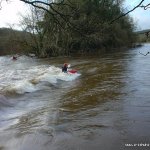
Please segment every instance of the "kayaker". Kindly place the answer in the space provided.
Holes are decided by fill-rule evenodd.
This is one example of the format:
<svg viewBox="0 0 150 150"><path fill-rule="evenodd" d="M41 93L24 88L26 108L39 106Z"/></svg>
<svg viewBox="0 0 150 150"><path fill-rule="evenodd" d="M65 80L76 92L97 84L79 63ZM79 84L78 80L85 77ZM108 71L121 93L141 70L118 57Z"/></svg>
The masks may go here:
<svg viewBox="0 0 150 150"><path fill-rule="evenodd" d="M17 60L17 56L13 56L12 59L13 60Z"/></svg>
<svg viewBox="0 0 150 150"><path fill-rule="evenodd" d="M66 64L65 62L62 68L62 72L67 73L68 66L67 62Z"/></svg>

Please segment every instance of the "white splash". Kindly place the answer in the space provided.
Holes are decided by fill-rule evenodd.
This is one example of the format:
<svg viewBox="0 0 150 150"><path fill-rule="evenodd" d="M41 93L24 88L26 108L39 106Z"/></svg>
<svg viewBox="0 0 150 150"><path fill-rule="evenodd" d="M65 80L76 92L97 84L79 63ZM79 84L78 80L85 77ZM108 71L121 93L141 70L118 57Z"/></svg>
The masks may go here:
<svg viewBox="0 0 150 150"><path fill-rule="evenodd" d="M51 84L55 84L60 81L58 80L67 81L72 81L81 75L79 73L71 74L67 73L63 73L59 67L44 65L32 65L32 63L28 62L29 64L22 62L23 61L27 58L24 57L19 59L21 60L22 63L17 62L13 62L8 65L4 67L5 66L0 67L0 92L8 93L6 92L12 93L16 93L21 94L29 92L34 92L38 90L42 90L43 86L41 86L41 82L47 82ZM28 61L30 61L29 58Z"/></svg>

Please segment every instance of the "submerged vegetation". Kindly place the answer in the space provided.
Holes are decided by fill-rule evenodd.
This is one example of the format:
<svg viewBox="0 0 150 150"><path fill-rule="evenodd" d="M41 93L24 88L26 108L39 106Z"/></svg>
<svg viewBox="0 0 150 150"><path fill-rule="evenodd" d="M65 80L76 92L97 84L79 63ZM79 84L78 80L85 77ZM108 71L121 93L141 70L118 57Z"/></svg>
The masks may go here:
<svg viewBox="0 0 150 150"><path fill-rule="evenodd" d="M123 14L122 1L114 0L69 0L71 1L65 0L63 1L63 5L61 5L61 0L55 0L56 4L52 7L49 6L50 13L47 11L41 10L37 8L31 8L31 14L23 17L22 21L22 25L24 30L21 34L13 35L13 40L16 39L16 41L12 41L7 45L12 45L11 49L19 49L24 52L30 52L34 53L40 57L46 57L62 55L80 54L95 53L103 51L107 51L112 48L124 47L125 46L130 46L134 43L136 39L135 35L133 31L135 27L132 20L129 16L125 16L116 21L111 23L112 20ZM7 46L6 51L10 48ZM2 47L2 44L0 43L0 48ZM17 44L19 46L16 48ZM2 41L0 38L1 43ZM1 32L0 36L1 37Z"/></svg>

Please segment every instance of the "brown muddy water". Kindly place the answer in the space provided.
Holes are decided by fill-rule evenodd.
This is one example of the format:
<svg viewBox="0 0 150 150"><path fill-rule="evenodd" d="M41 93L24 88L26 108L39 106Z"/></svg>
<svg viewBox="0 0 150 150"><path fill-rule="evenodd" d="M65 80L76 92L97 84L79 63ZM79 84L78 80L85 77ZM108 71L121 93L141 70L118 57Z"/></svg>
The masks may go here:
<svg viewBox="0 0 150 150"><path fill-rule="evenodd" d="M41 59L31 58L24 56L19 57L17 61L12 61L10 56L0 57L1 66L0 67L0 150L109 150L132 149L150 149L150 126L150 55L145 56L140 54L139 51L145 54L150 50L150 44L146 44L139 48L119 51L115 53L107 54L97 57L56 58L50 59ZM70 63L72 68L78 70L78 74L74 75L65 74L61 72L61 67L65 60ZM128 147L126 144L134 144ZM146 146L138 145L140 144L147 144Z"/></svg>

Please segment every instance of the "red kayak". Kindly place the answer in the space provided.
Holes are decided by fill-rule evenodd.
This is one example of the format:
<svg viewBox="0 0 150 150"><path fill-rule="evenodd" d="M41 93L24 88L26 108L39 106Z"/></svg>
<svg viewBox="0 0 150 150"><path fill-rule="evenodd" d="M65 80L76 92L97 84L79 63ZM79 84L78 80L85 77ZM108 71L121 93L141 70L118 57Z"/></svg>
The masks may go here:
<svg viewBox="0 0 150 150"><path fill-rule="evenodd" d="M77 70L68 70L68 72L73 74L77 73Z"/></svg>

